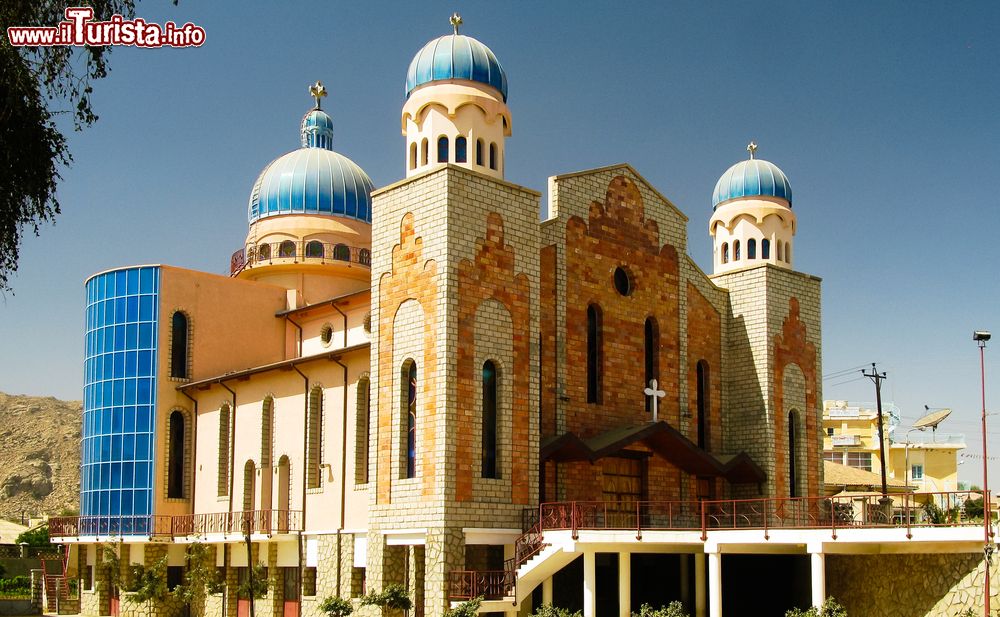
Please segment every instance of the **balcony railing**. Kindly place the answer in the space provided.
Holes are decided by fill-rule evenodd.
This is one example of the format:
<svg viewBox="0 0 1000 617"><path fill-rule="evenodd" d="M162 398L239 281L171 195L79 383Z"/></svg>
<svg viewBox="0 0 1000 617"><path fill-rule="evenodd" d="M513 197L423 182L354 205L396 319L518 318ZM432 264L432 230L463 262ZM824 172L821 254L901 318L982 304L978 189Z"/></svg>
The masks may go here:
<svg viewBox="0 0 1000 617"><path fill-rule="evenodd" d="M516 572L511 570L479 571L461 570L463 571L451 571L449 579L449 599L454 600L466 600L481 597L485 600L499 600L516 595Z"/></svg>
<svg viewBox="0 0 1000 617"><path fill-rule="evenodd" d="M147 536L170 537L233 533L246 534L277 534L302 531L302 511L274 510L245 511L171 516L101 516L53 517L49 519L49 537L60 538L90 536Z"/></svg>
<svg viewBox="0 0 1000 617"><path fill-rule="evenodd" d="M281 242L261 243L246 246L233 253L231 260L231 276L235 276L245 269L261 265L289 263L350 264L371 267L371 252L369 248L351 246L341 243L325 243L317 240L309 241L297 241L287 240Z"/></svg>

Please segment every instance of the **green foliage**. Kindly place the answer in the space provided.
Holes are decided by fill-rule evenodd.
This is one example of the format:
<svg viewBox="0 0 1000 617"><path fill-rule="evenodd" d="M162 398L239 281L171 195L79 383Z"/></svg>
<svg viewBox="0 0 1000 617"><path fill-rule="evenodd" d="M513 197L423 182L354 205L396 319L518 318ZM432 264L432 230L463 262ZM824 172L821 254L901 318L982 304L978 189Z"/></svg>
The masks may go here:
<svg viewBox="0 0 1000 617"><path fill-rule="evenodd" d="M121 583L120 544L109 543L102 544L100 570L104 573L113 589L120 589Z"/></svg>
<svg viewBox="0 0 1000 617"><path fill-rule="evenodd" d="M258 563L252 567L249 574L239 585L237 590L240 597L258 599L265 597L269 589L269 584L266 573L265 568Z"/></svg>
<svg viewBox="0 0 1000 617"><path fill-rule="evenodd" d="M224 586L224 582L220 578L218 571L214 566L208 547L198 542L194 542L188 548L186 555L186 566L184 582L173 589L173 595L191 609L192 614L200 613L203 609L204 601L208 594L220 592Z"/></svg>
<svg viewBox="0 0 1000 617"><path fill-rule="evenodd" d="M479 609L483 600L483 596L480 596L466 601L453 608L446 611L443 617L476 617Z"/></svg>
<svg viewBox="0 0 1000 617"><path fill-rule="evenodd" d="M152 600L162 600L168 593L166 578L167 556L164 556L148 568L142 565L130 565L131 573L127 596L129 600L140 603Z"/></svg>
<svg viewBox="0 0 1000 617"><path fill-rule="evenodd" d="M944 510L933 502L926 502L922 507L928 523L935 525L941 525L947 523L947 516Z"/></svg>
<svg viewBox="0 0 1000 617"><path fill-rule="evenodd" d="M984 501L982 497L975 499L970 499L966 501L964 506L967 517L971 519L979 519L983 518L984 506Z"/></svg>
<svg viewBox="0 0 1000 617"><path fill-rule="evenodd" d="M651 605L643 603L638 613L632 613L632 617L689 617L688 613L685 612L682 603L678 601L672 601L669 605L655 609Z"/></svg>
<svg viewBox="0 0 1000 617"><path fill-rule="evenodd" d="M571 612L567 609L555 607L552 605L542 605L533 613L531 617L582 617L581 611Z"/></svg>
<svg viewBox="0 0 1000 617"><path fill-rule="evenodd" d="M790 610L785 613L785 617L847 617L847 612L833 597L829 597L817 611L817 607L811 607L806 611L796 608Z"/></svg>
<svg viewBox="0 0 1000 617"><path fill-rule="evenodd" d="M5 595L22 595L26 594L30 595L31 585L30 577L24 576L16 576L8 579L4 578L0 578L0 594Z"/></svg>
<svg viewBox="0 0 1000 617"><path fill-rule="evenodd" d="M319 606L320 610L325 613L330 617L347 617L353 613L353 605L351 601L343 598L330 596L324 599Z"/></svg>
<svg viewBox="0 0 1000 617"><path fill-rule="evenodd" d="M960 613L956 613L956 617L977 617L976 612L972 608L968 608Z"/></svg>
<svg viewBox="0 0 1000 617"><path fill-rule="evenodd" d="M49 537L49 530L47 525L40 526L26 531L17 536L14 543L21 544L25 543L32 547L48 547L52 546ZM1 286L3 281L0 281Z"/></svg>
<svg viewBox="0 0 1000 617"><path fill-rule="evenodd" d="M6 573L6 571L3 565L1 563L0 566L0 578L2 578Z"/></svg>
<svg viewBox="0 0 1000 617"><path fill-rule="evenodd" d="M412 607L412 601L408 596L405 587L399 584L391 584L384 587L381 592L377 592L373 591L361 597L361 606L376 606L385 609L393 609L410 610Z"/></svg>

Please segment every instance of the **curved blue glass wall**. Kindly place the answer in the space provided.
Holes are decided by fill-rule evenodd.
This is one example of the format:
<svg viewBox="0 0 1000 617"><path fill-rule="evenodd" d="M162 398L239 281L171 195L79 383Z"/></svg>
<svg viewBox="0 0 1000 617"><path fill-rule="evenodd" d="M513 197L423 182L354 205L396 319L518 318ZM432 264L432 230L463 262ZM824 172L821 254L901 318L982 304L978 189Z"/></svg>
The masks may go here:
<svg viewBox="0 0 1000 617"><path fill-rule="evenodd" d="M85 367L81 470L81 535L146 534L149 530L152 502L158 309L159 267L132 267L96 275L87 281Z"/></svg>

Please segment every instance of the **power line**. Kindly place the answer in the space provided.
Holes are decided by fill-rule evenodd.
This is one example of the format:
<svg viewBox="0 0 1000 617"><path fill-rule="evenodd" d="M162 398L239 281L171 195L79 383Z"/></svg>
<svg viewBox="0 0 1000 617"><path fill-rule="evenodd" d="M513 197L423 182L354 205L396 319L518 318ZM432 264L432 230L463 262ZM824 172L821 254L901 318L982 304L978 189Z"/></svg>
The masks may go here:
<svg viewBox="0 0 1000 617"><path fill-rule="evenodd" d="M867 365L859 365L851 368L836 371L823 375L823 379L825 380L833 378L855 372L865 367Z"/></svg>

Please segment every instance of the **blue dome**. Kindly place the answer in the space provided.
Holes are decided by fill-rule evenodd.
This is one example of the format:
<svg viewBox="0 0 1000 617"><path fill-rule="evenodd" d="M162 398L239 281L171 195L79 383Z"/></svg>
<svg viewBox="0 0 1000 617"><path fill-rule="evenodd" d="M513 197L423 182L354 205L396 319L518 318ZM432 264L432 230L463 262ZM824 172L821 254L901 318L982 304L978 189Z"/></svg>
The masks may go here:
<svg viewBox="0 0 1000 617"><path fill-rule="evenodd" d="M406 81L406 97L418 86L438 80L460 79L474 81L491 86L500 92L505 103L507 99L507 80L505 72L493 52L484 44L474 38L458 34L448 34L428 42L414 57L409 66Z"/></svg>
<svg viewBox="0 0 1000 617"><path fill-rule="evenodd" d="M254 185L249 199L248 216L250 224L264 217L288 214L321 214L346 217L371 223L371 193L374 184L366 173L350 159L332 150L332 118L321 110L315 109L305 115L301 124L302 148L286 154L273 161L262 171Z"/></svg>
<svg viewBox="0 0 1000 617"><path fill-rule="evenodd" d="M713 196L713 208L724 202L734 199L748 197L772 197L786 200L791 208L792 194L790 184L785 174L775 165L765 160L755 159L742 161L732 166L721 176L716 185Z"/></svg>

